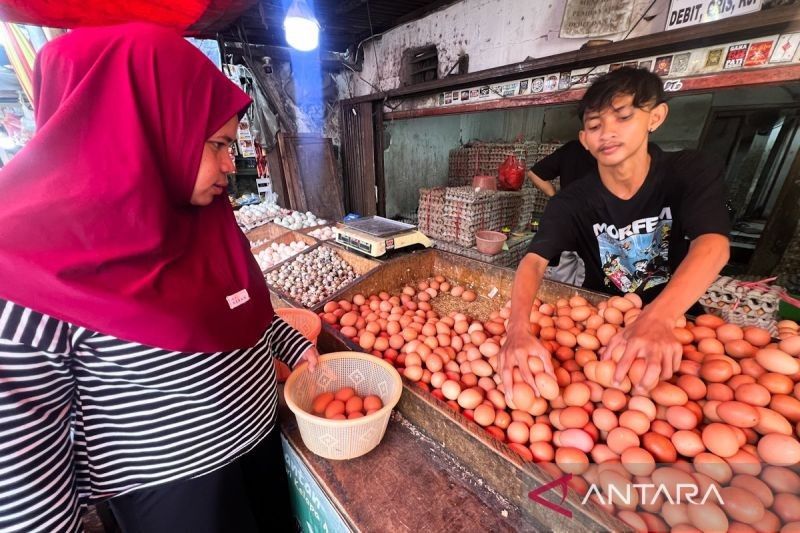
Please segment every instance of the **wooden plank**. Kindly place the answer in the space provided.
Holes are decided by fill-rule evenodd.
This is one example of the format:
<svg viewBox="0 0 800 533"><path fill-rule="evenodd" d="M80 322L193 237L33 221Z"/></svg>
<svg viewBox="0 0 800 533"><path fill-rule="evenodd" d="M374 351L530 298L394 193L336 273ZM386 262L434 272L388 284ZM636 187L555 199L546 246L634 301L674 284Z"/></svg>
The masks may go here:
<svg viewBox="0 0 800 533"><path fill-rule="evenodd" d="M343 101L353 103L367 99L371 100L415 96L526 77L595 65L600 65L659 54L670 53L768 35L800 31L800 10L795 6L784 6L709 23L618 41L607 45L568 52L498 67L421 83L376 94Z"/></svg>
<svg viewBox="0 0 800 533"><path fill-rule="evenodd" d="M373 128L375 175L375 184L377 188L377 194L378 198L377 207L377 215L386 217L386 186L384 166L384 116L382 103L378 103L374 104L370 103L373 109Z"/></svg>
<svg viewBox="0 0 800 533"><path fill-rule="evenodd" d="M270 171L270 175L272 182L273 190L277 195L279 205L286 208L290 207L289 191L285 180L282 163L279 144L277 143L267 153L267 160Z"/></svg>
<svg viewBox="0 0 800 533"><path fill-rule="evenodd" d="M736 87L775 85L796 82L800 77L800 65L793 65L696 76L667 81L673 82L669 94L689 94ZM573 89L564 91L511 97L485 102L427 108L421 108L388 112L383 115L388 120L400 120L419 117L471 113L492 110L568 103L580 101L586 89Z"/></svg>
<svg viewBox="0 0 800 533"><path fill-rule="evenodd" d="M300 211L311 211L323 218L330 220L341 220L344 216L341 183L336 166L331 139L310 134L288 135L281 132L277 135L281 154L281 162L288 189L291 208Z"/></svg>
<svg viewBox="0 0 800 533"><path fill-rule="evenodd" d="M373 105L369 102L363 102L358 104L341 106L341 128L342 154L347 211L358 213L363 216L376 215L375 191L376 183L376 154L374 142Z"/></svg>

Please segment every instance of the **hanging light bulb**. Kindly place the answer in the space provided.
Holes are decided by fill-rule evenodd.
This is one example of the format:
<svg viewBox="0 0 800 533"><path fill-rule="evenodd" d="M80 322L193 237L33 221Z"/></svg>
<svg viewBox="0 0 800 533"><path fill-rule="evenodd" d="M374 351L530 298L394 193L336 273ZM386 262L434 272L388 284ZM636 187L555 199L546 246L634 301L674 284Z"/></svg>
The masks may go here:
<svg viewBox="0 0 800 533"><path fill-rule="evenodd" d="M320 26L312 11L304 0L294 0L287 11L284 21L285 38L288 44L297 50L306 52L316 49L319 43L319 32Z"/></svg>

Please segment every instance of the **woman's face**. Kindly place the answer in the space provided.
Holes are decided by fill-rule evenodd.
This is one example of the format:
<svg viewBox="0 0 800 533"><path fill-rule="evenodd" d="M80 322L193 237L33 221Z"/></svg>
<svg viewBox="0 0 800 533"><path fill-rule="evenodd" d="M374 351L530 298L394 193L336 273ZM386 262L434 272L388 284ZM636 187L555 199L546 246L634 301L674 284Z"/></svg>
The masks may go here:
<svg viewBox="0 0 800 533"><path fill-rule="evenodd" d="M235 164L229 149L232 142L237 138L238 116L234 115L205 142L198 174L190 200L192 205L201 206L207 206L213 201L215 197L226 192L228 183L227 175L235 172Z"/></svg>

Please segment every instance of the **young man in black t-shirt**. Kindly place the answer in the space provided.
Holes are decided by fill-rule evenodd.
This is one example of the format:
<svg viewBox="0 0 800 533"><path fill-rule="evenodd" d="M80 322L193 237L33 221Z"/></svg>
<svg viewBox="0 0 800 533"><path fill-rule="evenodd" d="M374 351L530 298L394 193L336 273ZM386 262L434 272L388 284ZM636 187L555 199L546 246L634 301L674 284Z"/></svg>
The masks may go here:
<svg viewBox="0 0 800 533"><path fill-rule="evenodd" d="M679 364L682 350L673 333L675 321L690 309L713 281L729 258L729 221L724 203L721 163L695 151L666 153L648 142L648 134L658 128L668 115L661 79L645 70L622 68L600 78L587 91L578 109L584 124L579 139L597 161L597 171L576 182L549 201L539 229L515 275L507 341L499 354L506 396L510 394L513 367L517 366L525 379L535 388L526 362L529 355L541 357L547 370L553 370L549 352L530 333L529 314L548 261L565 250L576 250L586 264L585 288L619 295L634 291L647 304L635 322L614 337L602 356L607 359L616 346L625 346L623 355L617 366L615 381L620 383L636 358L646 358L647 366L639 387L646 391L662 379L668 379Z"/></svg>

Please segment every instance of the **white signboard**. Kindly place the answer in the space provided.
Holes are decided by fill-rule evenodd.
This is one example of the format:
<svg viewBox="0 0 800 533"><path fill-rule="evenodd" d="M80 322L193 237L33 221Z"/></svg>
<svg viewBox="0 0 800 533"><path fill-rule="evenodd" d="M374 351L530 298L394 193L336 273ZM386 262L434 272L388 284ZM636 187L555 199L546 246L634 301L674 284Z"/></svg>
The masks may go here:
<svg viewBox="0 0 800 533"><path fill-rule="evenodd" d="M759 11L762 5L762 0L672 0L667 18L665 30L670 30L694 25Z"/></svg>
<svg viewBox="0 0 800 533"><path fill-rule="evenodd" d="M560 32L560 38L587 38L621 33L628 30L634 5L634 0L567 0Z"/></svg>

